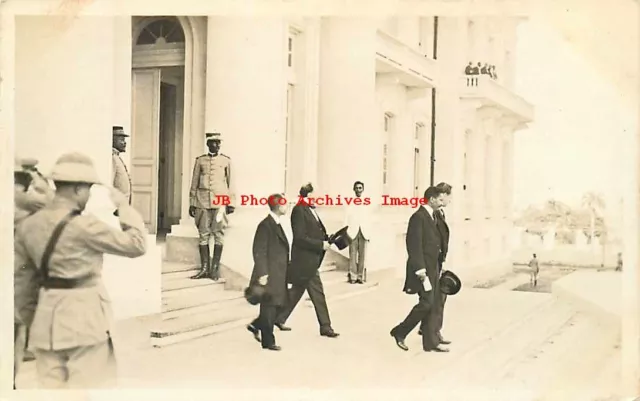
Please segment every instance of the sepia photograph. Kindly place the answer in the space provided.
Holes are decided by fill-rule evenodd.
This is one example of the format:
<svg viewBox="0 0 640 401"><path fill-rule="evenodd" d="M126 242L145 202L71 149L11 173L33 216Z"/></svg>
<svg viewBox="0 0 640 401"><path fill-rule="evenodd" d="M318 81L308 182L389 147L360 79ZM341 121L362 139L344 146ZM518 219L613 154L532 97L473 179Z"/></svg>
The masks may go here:
<svg viewBox="0 0 640 401"><path fill-rule="evenodd" d="M221 389L240 399L240 391L266 399L271 392L300 392L290 399L399 399L404 391L433 400L630 400L640 397L640 207L638 117L638 0L512 0L352 2L156 0L0 0L0 120L3 192L10 191L9 164L13 163L13 198L1 201L3 262L2 399L23 399L26 390L152 390L164 393L147 399L182 399L190 390L207 400ZM14 332L7 330L10 313L14 318Z"/></svg>

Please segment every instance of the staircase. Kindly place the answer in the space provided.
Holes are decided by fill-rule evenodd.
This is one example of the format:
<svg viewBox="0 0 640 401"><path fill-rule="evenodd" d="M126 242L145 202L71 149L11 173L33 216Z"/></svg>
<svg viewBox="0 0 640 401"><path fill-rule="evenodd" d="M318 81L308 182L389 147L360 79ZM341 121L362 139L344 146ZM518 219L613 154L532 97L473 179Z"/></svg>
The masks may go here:
<svg viewBox="0 0 640 401"><path fill-rule="evenodd" d="M242 292L236 284L234 289L225 289L226 282L224 278L216 282L208 279L193 280L189 278L199 270L197 265L187 263L171 262L164 260L162 268L162 321L151 332L151 344L155 347L162 347L232 329L249 323L258 313L258 308L247 303ZM359 285L346 283L346 272L338 270L335 262L325 261L320 270L326 296L329 303L374 290L380 284L375 280L379 275L369 276L367 283ZM312 307L308 294L298 306ZM222 274L230 270L221 265ZM233 288L227 284L226 288Z"/></svg>

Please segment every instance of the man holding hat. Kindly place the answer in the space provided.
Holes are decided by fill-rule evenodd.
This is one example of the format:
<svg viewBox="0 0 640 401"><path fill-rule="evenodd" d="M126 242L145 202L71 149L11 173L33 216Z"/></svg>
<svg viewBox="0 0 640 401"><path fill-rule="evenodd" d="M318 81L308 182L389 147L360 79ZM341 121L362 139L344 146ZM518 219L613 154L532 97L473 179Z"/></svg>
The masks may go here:
<svg viewBox="0 0 640 401"><path fill-rule="evenodd" d="M51 203L22 222L16 230L14 245L15 309L21 322L30 327L30 348L34 350L39 381L42 388L91 388L115 386L116 374L115 358L110 333L112 316L109 298L101 278L103 255L108 254L134 258L146 253L146 233L143 220L118 190L111 188L111 198L118 210L121 229L112 227L90 214L82 214L89 199L92 185L100 183L91 158L79 153L70 153L61 156L57 161L49 178L56 184L55 196Z"/></svg>
<svg viewBox="0 0 640 401"><path fill-rule="evenodd" d="M124 131L123 127L119 126L113 126L112 143L112 183L113 187L119 190L124 195L129 205L131 202L132 184L130 175L126 166L119 154L126 152L126 137L130 137Z"/></svg>
<svg viewBox="0 0 640 401"><path fill-rule="evenodd" d="M199 234L199 251L201 262L201 271L190 278L195 279L210 278L217 281L220 277L219 268L224 242L224 231L228 221L226 216L234 212L235 197L232 188L234 182L231 176L231 159L220 152L222 137L221 133L205 133L208 153L195 159L190 191L190 200L189 215L194 218ZM212 233L214 238L214 253L211 260L209 242Z"/></svg>

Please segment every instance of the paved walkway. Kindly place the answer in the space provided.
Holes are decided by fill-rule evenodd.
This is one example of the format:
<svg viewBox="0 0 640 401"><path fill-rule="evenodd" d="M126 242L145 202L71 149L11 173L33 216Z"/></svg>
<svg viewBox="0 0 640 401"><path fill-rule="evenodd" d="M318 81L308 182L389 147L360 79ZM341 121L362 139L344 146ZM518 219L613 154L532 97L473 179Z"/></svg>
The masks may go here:
<svg viewBox="0 0 640 401"><path fill-rule="evenodd" d="M377 291L329 304L334 329L342 334L337 340L320 337L313 309L300 304L288 323L294 331L284 333L276 331L277 342L284 348L281 352L263 351L244 327L160 349L148 347L149 318L121 322L115 330L120 365L121 387L155 388L299 388L344 390L382 388L422 389L438 400L437 394L447 394L463 400L478 399L504 400L535 399L569 399L592 400L593 394L610 395L617 386L619 371L618 328L604 325L593 317L575 311L549 294L498 291L467 288L447 301L444 335L453 342L449 354L423 353L419 336L414 332L407 338L408 352L399 350L388 331L403 318L415 302L414 297L402 294L400 279L381 285ZM34 366L29 364L19 382L22 388L34 386Z"/></svg>

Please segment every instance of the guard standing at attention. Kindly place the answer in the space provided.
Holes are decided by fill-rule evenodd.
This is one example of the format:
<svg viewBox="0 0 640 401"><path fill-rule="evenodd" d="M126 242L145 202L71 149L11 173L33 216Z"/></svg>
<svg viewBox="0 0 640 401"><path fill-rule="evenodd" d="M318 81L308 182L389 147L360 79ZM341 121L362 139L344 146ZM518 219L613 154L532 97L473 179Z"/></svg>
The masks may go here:
<svg viewBox="0 0 640 401"><path fill-rule="evenodd" d="M126 138L129 137L124 131L123 127L119 126L113 126L112 141L112 160L113 166L112 173L113 177L112 182L113 187L119 190L125 197L129 205L131 204L132 196L132 184L130 175L126 166L120 155L120 153L126 152Z"/></svg>
<svg viewBox="0 0 640 401"><path fill-rule="evenodd" d="M190 278L194 279L209 278L217 281L220 277L219 268L224 242L224 231L228 223L227 215L234 212L235 196L232 186L234 182L231 176L231 161L229 157L219 152L221 147L222 137L221 133L206 133L206 144L209 152L196 158L191 182L189 215L194 218L199 234L199 251L201 262L201 271ZM213 256L210 260L210 252L209 241L212 233L215 240Z"/></svg>
<svg viewBox="0 0 640 401"><path fill-rule="evenodd" d="M91 388L115 386L117 377L115 358L110 332L112 319L111 304L101 277L104 253L133 258L141 256L146 252L146 232L141 215L130 206L122 193L112 187L111 198L118 209L121 228L114 228L90 214L82 214L90 197L91 187L100 183L92 160L81 153L70 153L61 156L55 164L50 179L55 183L56 191L51 203L22 221L16 230L14 244L15 310L21 322L30 327L30 347L35 353L38 379L42 388Z"/></svg>

